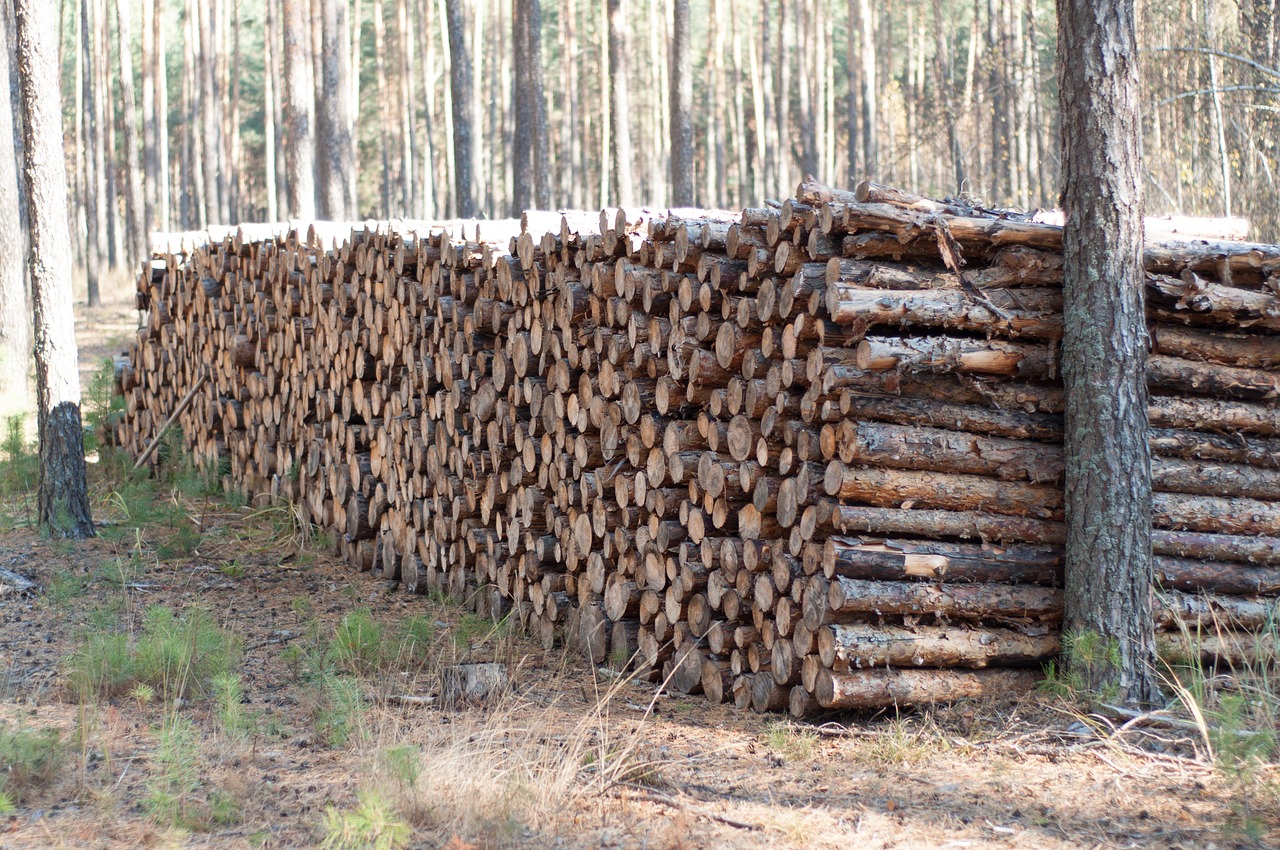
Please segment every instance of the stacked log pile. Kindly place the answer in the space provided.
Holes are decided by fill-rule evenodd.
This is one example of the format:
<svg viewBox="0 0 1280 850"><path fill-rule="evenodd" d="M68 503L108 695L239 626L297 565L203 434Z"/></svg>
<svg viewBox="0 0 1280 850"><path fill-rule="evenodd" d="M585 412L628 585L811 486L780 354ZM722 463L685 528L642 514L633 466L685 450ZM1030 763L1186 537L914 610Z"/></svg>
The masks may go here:
<svg viewBox="0 0 1280 850"><path fill-rule="evenodd" d="M129 404L118 439L139 456L184 396L196 390L177 420L198 461L223 463L227 488L296 505L305 521L330 530L350 563L418 592L437 589L470 599L483 614L511 617L551 645L561 639L595 663L629 664L666 687L764 711L870 707L1024 691L1060 647L1062 551L1061 229L865 185L854 195L810 185L776 210L526 214L522 222L369 225L352 229L236 229L155 257L139 279L138 303L148 317L121 383ZM1230 659L1258 650L1280 587L1280 306L1272 290L1280 247L1152 242L1148 249L1158 617L1166 650ZM1184 630L1212 635L1187 646Z"/></svg>

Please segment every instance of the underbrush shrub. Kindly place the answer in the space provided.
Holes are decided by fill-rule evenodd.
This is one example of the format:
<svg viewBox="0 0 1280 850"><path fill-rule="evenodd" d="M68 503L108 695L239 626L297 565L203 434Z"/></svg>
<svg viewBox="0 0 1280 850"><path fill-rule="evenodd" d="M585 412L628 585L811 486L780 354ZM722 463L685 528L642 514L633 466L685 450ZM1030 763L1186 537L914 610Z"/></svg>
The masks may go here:
<svg viewBox="0 0 1280 850"><path fill-rule="evenodd" d="M54 729L31 730L22 726L11 727L7 724L0 728L0 812L25 803L33 793L51 784L57 778L65 757L65 745L59 732Z"/></svg>
<svg viewBox="0 0 1280 850"><path fill-rule="evenodd" d="M240 642L236 637L219 626L205 608L193 607L180 616L165 606L151 606L144 615L141 632L133 643L124 632L92 631L64 663L65 684L83 701L113 697L127 692L139 683L152 687L167 703L176 698L209 691L216 677L229 675L240 657Z"/></svg>

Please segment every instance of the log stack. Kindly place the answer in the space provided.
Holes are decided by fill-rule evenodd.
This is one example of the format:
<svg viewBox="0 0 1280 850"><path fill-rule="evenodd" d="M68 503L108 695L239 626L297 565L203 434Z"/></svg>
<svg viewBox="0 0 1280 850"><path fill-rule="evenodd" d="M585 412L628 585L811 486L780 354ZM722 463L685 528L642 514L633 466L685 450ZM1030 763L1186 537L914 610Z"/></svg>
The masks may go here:
<svg viewBox="0 0 1280 850"><path fill-rule="evenodd" d="M551 646L562 640L594 663L628 664L669 688L764 711L864 708L1025 691L1060 647L1062 552L1061 228L864 184L853 194L806 183L795 198L773 209L529 213L519 222L241 228L178 241L139 276L138 304L147 317L120 383L128 404L117 437L136 456L193 386L195 400L177 419L197 461L222 464L226 488L295 505L304 520L329 531L350 564L413 590L454 593L492 617L510 616ZM1280 248L1234 243L1167 243L1148 244L1157 615L1166 651L1230 660L1259 651L1280 587L1280 309Z"/></svg>

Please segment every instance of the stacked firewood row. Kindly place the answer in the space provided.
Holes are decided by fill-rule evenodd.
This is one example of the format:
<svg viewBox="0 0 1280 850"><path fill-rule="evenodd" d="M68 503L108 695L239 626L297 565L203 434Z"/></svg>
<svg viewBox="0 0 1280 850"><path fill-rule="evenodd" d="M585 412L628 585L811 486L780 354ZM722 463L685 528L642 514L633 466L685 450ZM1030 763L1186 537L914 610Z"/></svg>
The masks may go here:
<svg viewBox="0 0 1280 850"><path fill-rule="evenodd" d="M139 455L176 410L185 443L201 463L222 463L227 488L295 505L305 521L329 530L350 563L417 592L437 590L468 598L486 615L511 617L552 645L560 639L595 663L627 665L669 688L764 711L870 707L1024 691L1060 647L1062 552L1061 228L865 185L855 195L809 185L778 209L528 213L522 222L369 225L353 229L247 228L177 242L140 275L138 301L148 316L121 382L129 410L117 432L122 446ZM1165 651L1228 660L1261 651L1280 581L1280 306L1271 287L1280 249L1240 244L1152 244L1148 247L1157 615Z"/></svg>

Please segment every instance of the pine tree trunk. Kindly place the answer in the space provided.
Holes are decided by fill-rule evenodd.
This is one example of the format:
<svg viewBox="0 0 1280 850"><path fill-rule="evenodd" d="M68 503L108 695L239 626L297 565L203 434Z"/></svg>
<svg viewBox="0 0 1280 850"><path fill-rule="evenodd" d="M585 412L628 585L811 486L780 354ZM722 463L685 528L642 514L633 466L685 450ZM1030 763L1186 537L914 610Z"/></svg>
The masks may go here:
<svg viewBox="0 0 1280 850"><path fill-rule="evenodd" d="M626 0L608 0L608 28L610 103L612 139L611 154L613 178L613 201L620 206L629 206L634 202L633 159L630 119L631 112L628 79L628 64L627 29L632 25L629 19Z"/></svg>
<svg viewBox="0 0 1280 850"><path fill-rule="evenodd" d="M57 60L57 13L46 0L16 0L17 70L22 80L22 113L24 128L24 179L31 206L31 259L37 383L40 466L38 493L38 515L41 528L54 536L80 538L93 536L85 468L76 345L72 305L70 237L67 225L67 193Z"/></svg>
<svg viewBox="0 0 1280 850"><path fill-rule="evenodd" d="M390 217L392 175L391 171L389 134L392 120L391 109L388 98L388 89L385 56L387 52L386 47L386 33L384 7L384 0L373 0L374 51L375 55L375 77L377 96L378 132L378 154L380 165L379 196L381 217Z"/></svg>
<svg viewBox="0 0 1280 850"><path fill-rule="evenodd" d="M200 111L202 155L200 165L204 183L204 220L206 224L227 222L224 193L225 181L222 160L221 100L218 83L217 60L219 46L215 40L214 18L216 11L207 0L201 0L196 5L198 20L200 47L198 62L201 107Z"/></svg>
<svg viewBox="0 0 1280 850"><path fill-rule="evenodd" d="M1064 312L1063 373L1066 392L1066 645L1069 664L1084 675L1091 688L1129 703L1151 703L1159 695L1155 679L1151 601L1152 563L1151 532L1152 498L1145 367L1149 340L1144 315L1142 178L1139 128L1136 29L1133 0L1059 0L1058 63L1064 166Z"/></svg>
<svg viewBox="0 0 1280 850"><path fill-rule="evenodd" d="M444 0L446 13L450 59L450 94L452 103L454 172L454 181L457 215L461 218L475 218L476 210L472 179L472 145L473 123L472 67L466 42L465 0Z"/></svg>
<svg viewBox="0 0 1280 850"><path fill-rule="evenodd" d="M525 11L527 29L529 34L528 55L529 76L528 85L533 101L533 168L535 177L534 202L539 209L550 209L554 208L551 180L551 154L541 49L542 33L541 0L522 0Z"/></svg>
<svg viewBox="0 0 1280 850"><path fill-rule="evenodd" d="M950 149L955 186L953 191L962 193L965 189L966 173L963 158L963 149L957 126L957 118L954 100L954 88L952 66L947 45L942 13L941 0L933 0L933 12L937 49L935 60L935 70L938 87L941 95L944 121Z"/></svg>
<svg viewBox="0 0 1280 850"><path fill-rule="evenodd" d="M169 107L167 77L166 48L163 25L163 0L154 0L151 22L154 29L154 47L152 75L156 89L155 102L156 176L156 227L163 232L171 229L171 180L169 160L169 128L168 111Z"/></svg>
<svg viewBox="0 0 1280 850"><path fill-rule="evenodd" d="M32 342L30 303L25 272L25 240L18 237L23 233L17 159L6 152L0 152L0 231L14 236L0 241L0 416L6 417L27 410L30 389L28 379ZM10 102L10 81L17 70L11 67L14 27L11 8L6 7L0 14L4 37L0 44L0 88L0 139L14 138L13 115L19 104Z"/></svg>
<svg viewBox="0 0 1280 850"><path fill-rule="evenodd" d="M104 130L100 137L104 167L102 172L105 182L105 188L100 209L106 216L106 232L109 268L116 270L120 269L124 260L124 231L119 213L119 179L116 156L117 148L113 78L108 0L95 0L95 20L101 23L96 42L98 83L97 88L102 100L99 110L99 124Z"/></svg>
<svg viewBox="0 0 1280 850"><path fill-rule="evenodd" d="M323 96L316 101L317 129L317 156L319 164L319 214L324 218L340 221L355 217L354 177L355 171L351 142L349 46L347 40L347 0L321 0L322 12L321 74L322 80L319 89Z"/></svg>
<svg viewBox="0 0 1280 850"><path fill-rule="evenodd" d="M277 168L277 142L275 68L275 0L265 0L264 33L263 117L265 212L267 220L273 222L279 219Z"/></svg>
<svg viewBox="0 0 1280 850"><path fill-rule="evenodd" d="M290 218L306 220L314 219L316 215L315 170L315 142L312 121L313 94L307 71L310 61L307 49L304 12L305 0L282 0L284 50L283 50L285 86L283 94L286 131L285 157L288 180L288 201L286 215Z"/></svg>
<svg viewBox="0 0 1280 850"><path fill-rule="evenodd" d="M147 254L147 224L145 220L146 205L143 199L142 180L140 165L136 102L134 92L131 50L131 31L128 0L115 0L117 18L123 122L125 139L123 176L126 190L127 246L126 268L133 271Z"/></svg>
<svg viewBox="0 0 1280 850"><path fill-rule="evenodd" d="M416 149L415 120L416 100L414 93L414 36L410 29L407 8L408 0L397 0L398 25L397 30L400 82L399 89L400 98L398 107L401 139L401 215L408 217L422 217L423 213L414 206L417 202L415 165Z"/></svg>
<svg viewBox="0 0 1280 850"><path fill-rule="evenodd" d="M861 71L860 80L862 88L861 95L863 145L864 158L863 168L867 176L873 179L878 176L879 160L876 129L877 117L877 92L875 24L873 11L869 0L858 0L859 8L860 54Z"/></svg>
<svg viewBox="0 0 1280 850"><path fill-rule="evenodd" d="M230 128L228 144L229 153L228 164L229 173L227 210L229 215L227 222L236 225L242 220L245 204L243 189L244 175L242 165L240 100L241 96L240 5L241 0L232 0L231 15L231 37L232 45L230 62L224 65L224 90L229 92L230 107L227 111Z"/></svg>
<svg viewBox="0 0 1280 850"><path fill-rule="evenodd" d="M674 0L673 37L671 45L671 113L672 151L671 158L672 204L676 206L691 206L694 201L694 175L693 156L691 39L689 13L689 0Z"/></svg>
<svg viewBox="0 0 1280 850"><path fill-rule="evenodd" d="M104 182L99 180L101 169L98 116L97 79L95 71L92 6L91 0L81 0L80 30L81 44L81 87L82 107L81 111L83 155L84 159L83 198L86 226L86 244L85 261L87 280L87 300L91 307L100 304L100 275L105 261L105 217L102 213Z"/></svg>
<svg viewBox="0 0 1280 850"><path fill-rule="evenodd" d="M434 41L431 36L430 0L426 0L424 9L415 1L414 9L419 15L420 22L414 26L421 61L424 99L424 129L420 146L422 154L421 184L422 188L422 216L428 220L438 215L436 183L434 130L435 122L435 65Z"/></svg>
<svg viewBox="0 0 1280 850"><path fill-rule="evenodd" d="M514 0L513 6L512 27L515 85L513 149L513 183L512 202L508 213L517 218L522 211L532 206L534 185L536 181L534 173L533 133L533 105L531 93L531 73L530 44L532 39L529 30L527 0Z"/></svg>
<svg viewBox="0 0 1280 850"><path fill-rule="evenodd" d="M144 199L144 238L156 228L157 214L157 183L159 164L156 148L155 103L155 52L153 16L154 10L151 0L144 0L142 4L141 39L141 83L142 159Z"/></svg>

